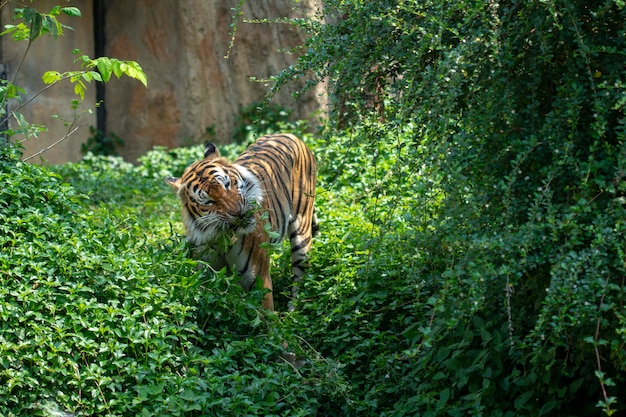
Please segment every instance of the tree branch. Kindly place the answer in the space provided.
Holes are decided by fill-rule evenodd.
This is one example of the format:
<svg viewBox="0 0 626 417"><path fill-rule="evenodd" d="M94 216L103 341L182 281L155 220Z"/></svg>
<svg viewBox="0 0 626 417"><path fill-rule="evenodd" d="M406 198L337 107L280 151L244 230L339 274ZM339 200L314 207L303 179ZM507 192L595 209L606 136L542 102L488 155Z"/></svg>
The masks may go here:
<svg viewBox="0 0 626 417"><path fill-rule="evenodd" d="M54 143L47 147L28 157L23 159L23 161L27 161L35 157L40 155L61 143L78 130L81 126L76 126L76 127L69 131L60 139Z"/></svg>

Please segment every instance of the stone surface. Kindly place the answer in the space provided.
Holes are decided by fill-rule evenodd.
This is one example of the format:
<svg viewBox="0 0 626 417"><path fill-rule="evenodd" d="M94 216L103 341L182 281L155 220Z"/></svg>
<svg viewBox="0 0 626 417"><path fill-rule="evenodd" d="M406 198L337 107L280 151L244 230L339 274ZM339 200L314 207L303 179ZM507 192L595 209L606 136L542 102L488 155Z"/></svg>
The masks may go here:
<svg viewBox="0 0 626 417"><path fill-rule="evenodd" d="M123 138L128 145L121 151L130 161L157 145L172 147L211 139L219 143L229 143L236 127L235 120L240 108L263 99L266 89L264 85L251 81L249 77L264 79L295 62L295 57L279 51L301 44L303 36L287 24L257 24L238 22L234 46L226 59L231 37L232 10L240 1L210 0L161 1L157 0L108 0L107 5L106 25L107 41L106 55L139 62L148 76L148 89L135 81L123 79L106 85L107 130ZM244 3L243 18L254 19L289 17L310 12L311 1L271 0L249 0ZM278 104L293 111L296 118L304 118L323 107L323 96L315 92L295 101L287 91L278 96ZM207 128L215 132L215 137L206 137Z"/></svg>

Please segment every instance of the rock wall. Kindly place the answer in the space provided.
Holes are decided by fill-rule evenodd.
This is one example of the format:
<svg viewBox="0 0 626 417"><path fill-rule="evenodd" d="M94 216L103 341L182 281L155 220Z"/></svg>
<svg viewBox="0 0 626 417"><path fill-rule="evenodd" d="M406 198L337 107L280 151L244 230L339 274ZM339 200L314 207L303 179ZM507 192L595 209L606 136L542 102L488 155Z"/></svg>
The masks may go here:
<svg viewBox="0 0 626 417"><path fill-rule="evenodd" d="M107 84L105 95L107 131L115 133L126 141L126 147L119 150L127 159L133 160L156 145L171 147L207 140L206 129L211 129L216 135L210 138L219 143L230 142L236 125L235 120L240 108L263 99L267 87L250 80L251 76L264 79L295 62L295 57L279 51L301 44L304 40L299 32L288 24L254 24L238 21L234 46L226 59L231 37L232 9L238 6L239 0L189 0L179 1L157 0L108 0L106 4L106 55L139 62L148 76L148 88L133 80L124 79ZM242 10L244 18L253 19L291 17L311 13L313 1L271 0L246 0ZM313 92L295 101L286 90L278 97L277 104L293 110L295 118L304 118L326 106L321 91Z"/></svg>

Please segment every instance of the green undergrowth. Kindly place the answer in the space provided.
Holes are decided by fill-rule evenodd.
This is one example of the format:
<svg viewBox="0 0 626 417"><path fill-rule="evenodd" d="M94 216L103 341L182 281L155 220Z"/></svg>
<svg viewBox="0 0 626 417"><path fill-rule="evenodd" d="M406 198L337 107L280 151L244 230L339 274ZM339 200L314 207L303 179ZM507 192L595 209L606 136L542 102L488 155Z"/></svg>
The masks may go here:
<svg viewBox="0 0 626 417"><path fill-rule="evenodd" d="M262 288L244 293L230 274L199 267L184 240L178 201L162 178L181 174L185 166L202 156L201 146L171 150L154 149L133 166L118 158L87 155L81 163L45 168L21 163L9 155L2 162L0 258L2 305L0 312L0 415L48 415L56 409L77 415L194 415L441 416L487 415L492 416L588 415L623 411L625 325L621 279L601 272L622 270L623 253L618 252L624 222L608 223L623 211L617 201L602 212L585 212L585 206L544 213L546 221L514 230L485 215L479 192L464 184L454 189L455 165L441 166L445 155L434 155L429 141L416 133L415 125L365 124L349 132L304 137L318 158L319 174L316 205L322 233L314 241L310 268L302 284L296 311L288 314L289 250L275 251L272 265L277 314L261 311ZM246 145L222 146L222 153L234 158ZM606 223L604 229L585 226L589 218ZM299 367L285 359L294 353Z"/></svg>
<svg viewBox="0 0 626 417"><path fill-rule="evenodd" d="M245 293L236 285L237 279L224 272L213 273L189 258L189 249L182 236L175 198L161 178L161 169L167 166L174 175L203 151L199 148L173 151L155 150L136 168L117 158L88 156L83 162L49 169L19 162L10 147L4 149L1 165L0 218L0 290L3 302L0 306L0 414L5 416L46 415L63 412L79 415L314 415L326 407L341 408L348 388L337 372L338 364L324 358L292 334L284 334L276 315L261 311L262 289ZM306 356L306 365L298 370L284 357L287 349Z"/></svg>

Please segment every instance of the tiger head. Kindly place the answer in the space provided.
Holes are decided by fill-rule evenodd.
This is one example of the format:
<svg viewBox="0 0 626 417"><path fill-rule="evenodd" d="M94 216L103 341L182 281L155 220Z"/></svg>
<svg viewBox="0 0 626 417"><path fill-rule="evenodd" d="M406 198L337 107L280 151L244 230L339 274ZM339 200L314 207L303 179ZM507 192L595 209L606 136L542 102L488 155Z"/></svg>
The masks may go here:
<svg viewBox="0 0 626 417"><path fill-rule="evenodd" d="M180 178L166 178L166 182L175 189L182 205L182 219L185 226L187 238L191 243L202 244L214 241L219 236L231 233L241 236L252 232L256 226L256 213L262 201L262 189L258 179L246 168L238 164L234 164L221 157L219 152L213 144L207 143L205 147L204 159L188 166Z"/></svg>

